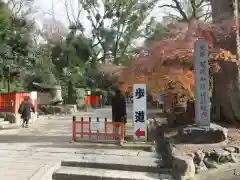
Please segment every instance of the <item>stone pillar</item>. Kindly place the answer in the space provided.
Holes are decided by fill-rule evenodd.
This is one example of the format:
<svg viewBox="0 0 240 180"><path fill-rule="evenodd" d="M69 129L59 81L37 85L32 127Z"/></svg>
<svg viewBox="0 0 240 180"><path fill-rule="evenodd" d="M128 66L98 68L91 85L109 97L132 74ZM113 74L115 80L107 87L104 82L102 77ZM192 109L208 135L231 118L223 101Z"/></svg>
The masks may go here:
<svg viewBox="0 0 240 180"><path fill-rule="evenodd" d="M200 126L210 126L210 104L209 83L209 74L208 53L208 45L207 41L203 40L197 40L195 44L194 51L194 59L195 79L195 120L197 125Z"/></svg>

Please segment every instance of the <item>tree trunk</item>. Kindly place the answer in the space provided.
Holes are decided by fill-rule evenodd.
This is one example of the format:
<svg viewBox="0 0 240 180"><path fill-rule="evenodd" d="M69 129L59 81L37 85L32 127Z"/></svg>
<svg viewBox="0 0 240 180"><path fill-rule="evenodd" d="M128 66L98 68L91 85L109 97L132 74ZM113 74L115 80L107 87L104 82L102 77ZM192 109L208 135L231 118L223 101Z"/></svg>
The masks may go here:
<svg viewBox="0 0 240 180"><path fill-rule="evenodd" d="M237 62L225 61L221 61L223 62L219 62L220 68L219 72L217 72L214 76L214 81L212 101L212 105L215 111L216 112L212 111L214 119L218 121L224 121L231 124L240 125L240 76L238 67L236 63Z"/></svg>
<svg viewBox="0 0 240 180"><path fill-rule="evenodd" d="M72 81L69 81L68 84L68 94L67 103L70 104L74 104L73 95L74 92L73 85Z"/></svg>

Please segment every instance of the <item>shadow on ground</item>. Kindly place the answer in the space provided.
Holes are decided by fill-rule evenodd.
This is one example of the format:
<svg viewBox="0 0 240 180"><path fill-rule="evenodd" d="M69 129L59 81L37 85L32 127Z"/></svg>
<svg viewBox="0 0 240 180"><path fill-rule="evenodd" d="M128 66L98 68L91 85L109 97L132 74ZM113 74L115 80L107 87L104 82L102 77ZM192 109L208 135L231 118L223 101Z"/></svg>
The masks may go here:
<svg viewBox="0 0 240 180"><path fill-rule="evenodd" d="M33 136L13 135L1 135L0 138L0 143L7 143L12 144L17 143L15 144L24 143L32 143L34 147L38 147L45 148L43 147L60 148L74 148L85 149L89 148L102 149L129 149L144 150L149 151L151 145L148 144L144 145L136 145L133 143L126 143L122 146L117 145L120 144L115 140L93 140L95 139L89 140L85 140L79 141L76 143L72 143L71 138L71 136Z"/></svg>
<svg viewBox="0 0 240 180"><path fill-rule="evenodd" d="M25 135L0 135L0 143L38 143L36 142L42 143L46 142L47 143L51 142L54 143L60 143L71 142L72 138L72 136L57 136L51 135L53 136L47 136ZM92 137L90 140L88 136L87 137L79 138L77 138L77 141L82 142L97 142L99 141L105 143L108 141L117 141L112 138L106 139L104 138L106 137L99 137L99 139L93 136ZM133 139L132 136L128 136L127 139L127 140L131 141Z"/></svg>
<svg viewBox="0 0 240 180"><path fill-rule="evenodd" d="M114 149L131 150L137 150L150 151L151 147L150 145L142 146L134 146L128 145L120 146L115 143L104 143L94 142L96 143L80 144L61 144L41 145L34 145L34 147L45 148L68 148L85 149Z"/></svg>
<svg viewBox="0 0 240 180"><path fill-rule="evenodd" d="M71 136L42 136L24 135L0 135L0 143L58 143L69 142L71 140Z"/></svg>

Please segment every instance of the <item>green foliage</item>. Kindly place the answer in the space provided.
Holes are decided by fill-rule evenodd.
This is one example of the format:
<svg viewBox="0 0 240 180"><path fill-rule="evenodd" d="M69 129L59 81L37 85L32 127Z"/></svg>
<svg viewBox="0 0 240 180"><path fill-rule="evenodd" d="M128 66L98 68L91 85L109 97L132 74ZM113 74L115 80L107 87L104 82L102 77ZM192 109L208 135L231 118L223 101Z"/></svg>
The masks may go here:
<svg viewBox="0 0 240 180"><path fill-rule="evenodd" d="M146 30L145 29L146 38L144 42L144 44L147 48L152 42L161 40L169 38L174 36L174 35L171 31L171 29L159 22L156 22L153 18L148 24Z"/></svg>
<svg viewBox="0 0 240 180"><path fill-rule="evenodd" d="M27 90L26 87L20 84L16 83L11 83L10 86L10 90L13 91L26 91ZM7 85L5 84L1 84L0 87L0 92L8 92Z"/></svg>
<svg viewBox="0 0 240 180"><path fill-rule="evenodd" d="M181 64L186 68L192 71L194 70L194 65L192 61L183 61Z"/></svg>
<svg viewBox="0 0 240 180"><path fill-rule="evenodd" d="M7 86L6 82L10 79L11 84L10 86L10 90L22 90L27 87L28 83L36 79L45 79L49 80L49 78L41 77L44 73L46 63L42 61L44 61L48 58L42 49L35 44L33 36L37 34L35 34L34 22L28 20L24 17L20 17L14 16L10 9L5 4L0 1L0 60L0 75L1 81L4 87L3 92Z"/></svg>
<svg viewBox="0 0 240 180"><path fill-rule="evenodd" d="M92 25L93 44L92 45L95 57L101 57L97 60L107 63L109 60L113 60L113 63L117 65L121 62L124 56L129 54L131 50L135 40L142 36L142 32L144 31L145 27L145 21L148 16L153 8L156 4L158 0L153 0L141 2L138 0L120 0L122 1L114 0L103 0L102 3L98 3L98 1L88 1L84 4L84 8L88 13L88 19ZM104 12L102 13L102 5L104 8Z"/></svg>
<svg viewBox="0 0 240 180"><path fill-rule="evenodd" d="M102 9L96 1L88 1L86 5L82 2L84 8L88 14L88 19L91 23L92 37L88 38L82 33L78 33L85 31L82 24L78 22L72 24L66 37L59 35L49 33L49 36L44 36L48 42L44 44L39 44L34 41L34 38L39 35L44 35L45 32L37 32L35 24L23 16L19 17L14 13L0 0L0 86L3 92L6 90L8 80L10 79L11 85L10 90L25 90L33 82L43 83L49 86L59 84L63 86L63 89L67 88L72 92L74 88L84 87L91 89L110 89L117 85L117 78L103 73L98 70L97 65L100 61L107 62L111 59L116 65L121 64L128 65L132 62L134 45L135 40L142 36L147 25L145 21L152 9L158 0L151 0L147 2L141 3L137 0L127 1L107 0L101 1L105 11L101 13Z"/></svg>
<svg viewBox="0 0 240 180"><path fill-rule="evenodd" d="M69 82L75 86L82 86L78 84L84 84L84 74L87 68L87 66L90 61L92 53L91 51L90 44L90 40L85 37L81 35L77 35L75 31L73 29L67 36L65 41L57 44L52 48L52 54L51 52L53 63L55 66L57 71L58 72L54 74L59 78L61 85L65 86L69 86Z"/></svg>
<svg viewBox="0 0 240 180"><path fill-rule="evenodd" d="M10 28L12 21L11 16L12 18L11 14L12 15L10 10L8 8L3 2L2 0L0 2L0 27L1 35L3 35L8 28Z"/></svg>
<svg viewBox="0 0 240 180"><path fill-rule="evenodd" d="M211 17L211 12L210 1L208 0L171 0L164 2L167 4L163 4L158 7L161 8L167 8L166 11L166 17L170 18L172 22L180 21L183 22L189 22L194 19L197 20L208 21Z"/></svg>

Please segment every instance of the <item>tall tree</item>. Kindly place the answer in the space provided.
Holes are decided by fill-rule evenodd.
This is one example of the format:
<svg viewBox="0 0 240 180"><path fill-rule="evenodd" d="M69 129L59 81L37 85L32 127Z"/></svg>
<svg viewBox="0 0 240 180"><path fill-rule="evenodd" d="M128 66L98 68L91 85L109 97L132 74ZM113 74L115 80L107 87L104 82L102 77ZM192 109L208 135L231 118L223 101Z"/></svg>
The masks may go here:
<svg viewBox="0 0 240 180"><path fill-rule="evenodd" d="M174 21L180 21L189 22L193 19L208 21L211 17L211 10L210 1L208 0L170 0L168 4L164 3L158 7L161 8L165 8L167 13L165 14L168 16Z"/></svg>
<svg viewBox="0 0 240 180"><path fill-rule="evenodd" d="M94 55L101 61L105 63L111 61L115 64L118 65L125 56L128 55L130 49L135 40L140 37L144 29L146 24L144 24L146 19L149 15L153 8L156 4L158 0L152 0L144 2L140 2L139 0L124 0L120 1L116 0L104 0L102 1L94 1L86 3L83 2L83 8L87 11L88 15L88 19L91 24L91 27L93 42L92 46L94 50Z"/></svg>
<svg viewBox="0 0 240 180"><path fill-rule="evenodd" d="M150 19L152 20L148 23L146 30L145 28L145 38L146 38L144 42L146 47L148 47L153 41L157 41L168 38L172 37L176 37L179 32L186 31L183 29L186 29L188 24L191 24L192 20L209 21L211 16L211 9L210 2L207 0L172 0L167 4L163 3L158 7L167 11L166 16L163 17L162 21L156 21L155 18Z"/></svg>
<svg viewBox="0 0 240 180"><path fill-rule="evenodd" d="M146 29L145 30L145 35L144 46L147 47L153 42L156 41L162 40L173 36L173 34L170 27L169 27L162 22L158 22L154 20L156 19L152 19L148 24Z"/></svg>
<svg viewBox="0 0 240 180"><path fill-rule="evenodd" d="M6 3L7 5L10 9L13 15L13 16L24 17L31 14L32 17L35 12L36 12L36 8L34 6L34 0L6 0Z"/></svg>
<svg viewBox="0 0 240 180"><path fill-rule="evenodd" d="M83 24L84 23L83 21L84 11L85 11L83 7L84 7L84 1L82 0L74 1L76 0L60 0L64 6L65 8L67 19L70 25L70 28L73 29L78 30L83 36L86 33Z"/></svg>
<svg viewBox="0 0 240 180"><path fill-rule="evenodd" d="M0 42L1 49L0 52L0 61L1 67L0 69L1 81L4 82L8 79L13 83L23 83L19 82L19 78L15 78L21 73L19 72L25 72L20 74L24 75L27 69L32 69L34 62L33 53L33 42L31 38L32 36L31 32L34 26L34 23L25 19L24 17L19 17L14 15L14 14L8 6L7 4L0 1L0 35L1 33Z"/></svg>

